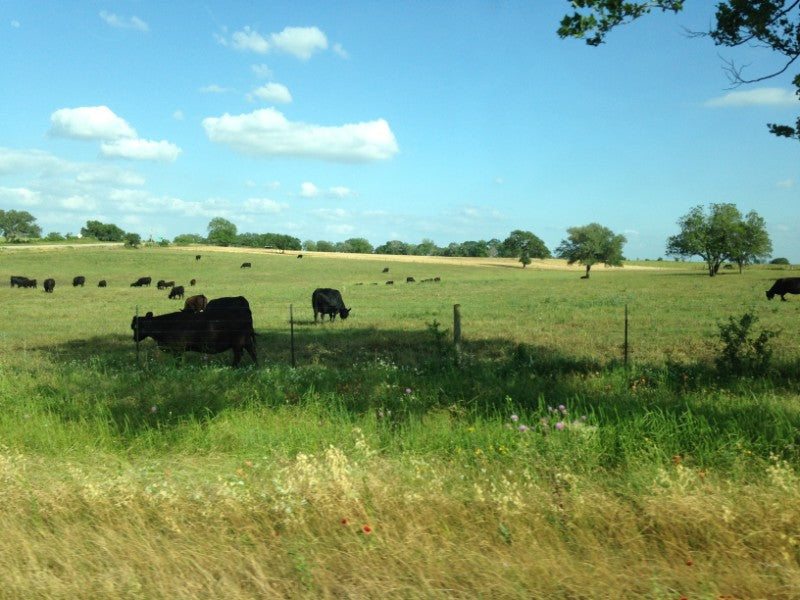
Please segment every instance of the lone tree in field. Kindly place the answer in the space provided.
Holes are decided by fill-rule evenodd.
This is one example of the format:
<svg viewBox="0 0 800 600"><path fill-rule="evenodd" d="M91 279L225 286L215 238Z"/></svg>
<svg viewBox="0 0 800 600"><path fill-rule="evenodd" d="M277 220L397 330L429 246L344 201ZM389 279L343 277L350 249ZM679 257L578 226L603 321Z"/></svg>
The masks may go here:
<svg viewBox="0 0 800 600"><path fill-rule="evenodd" d="M707 215L701 206L697 206L677 221L682 231L678 234L667 239L667 255L679 257L700 256L707 264L709 276L716 275L722 263L727 260L736 262L740 268L758 259L768 257L772 250L771 242L767 233L764 220L752 210L743 220L741 213L733 203L711 204Z"/></svg>
<svg viewBox="0 0 800 600"><path fill-rule="evenodd" d="M91 220L86 222L86 226L81 228L81 236L89 238L94 238L100 241L118 242L124 240L125 232L120 228L113 224L105 224L99 221Z"/></svg>
<svg viewBox="0 0 800 600"><path fill-rule="evenodd" d="M800 57L800 0L724 0L716 3L715 22L708 31L691 33L696 37L710 37L717 46L766 48L780 55L780 65L773 70L754 77L745 77L741 67L728 60L724 68L732 85L750 84L760 82L785 73ZM683 9L684 0L650 0L646 1L596 0L570 0L571 8L584 10L563 17L557 34L562 38L569 37L583 38L588 45L597 46L603 43L606 35L615 27L633 21L655 9L677 13ZM800 140L800 117L794 125L768 124L769 131L774 135ZM796 74L792 81L800 98L800 74Z"/></svg>
<svg viewBox="0 0 800 600"><path fill-rule="evenodd" d="M235 243L237 238L237 229L235 224L221 217L214 217L209 223L207 228L208 234L207 239L210 244L219 245L227 245Z"/></svg>
<svg viewBox="0 0 800 600"><path fill-rule="evenodd" d="M35 219L28 211L4 210L0 210L0 231L7 241L12 241L21 237L28 237L37 238L41 236L41 228L35 224Z"/></svg>
<svg viewBox="0 0 800 600"><path fill-rule="evenodd" d="M514 230L509 235L502 243L499 248L499 256L511 258L518 257L524 267L531 262L531 258L535 258L542 259L551 257L551 253L542 240L529 231L521 230Z"/></svg>
<svg viewBox="0 0 800 600"><path fill-rule="evenodd" d="M596 223L592 223L585 226L568 228L568 238L562 241L555 252L556 256L567 259L568 264L579 263L586 266L586 272L583 278L589 278L591 266L597 263L602 263L608 266L621 266L623 261L622 248L627 240L623 235L615 234L609 229Z"/></svg>

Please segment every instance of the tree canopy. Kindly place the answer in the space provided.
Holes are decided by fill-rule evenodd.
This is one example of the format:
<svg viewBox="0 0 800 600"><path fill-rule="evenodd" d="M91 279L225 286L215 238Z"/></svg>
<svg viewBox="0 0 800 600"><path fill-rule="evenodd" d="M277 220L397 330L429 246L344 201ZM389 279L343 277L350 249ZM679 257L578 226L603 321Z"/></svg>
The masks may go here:
<svg viewBox="0 0 800 600"><path fill-rule="evenodd" d="M36 219L31 214L26 211L8 210L0 210L0 231L7 240L13 241L21 237L34 237L36 238L41 236L41 228L35 224Z"/></svg>
<svg viewBox="0 0 800 600"><path fill-rule="evenodd" d="M502 243L499 249L500 256L510 258L519 257L521 258L524 251L529 259L534 258L542 259L551 257L551 253L542 240L529 231L519 230L514 230L509 235ZM530 264L530 259L528 262L522 264Z"/></svg>
<svg viewBox="0 0 800 600"><path fill-rule="evenodd" d="M700 205L695 207L677 221L682 231L667 240L667 254L680 257L699 256L707 263L709 276L716 275L722 263L727 260L735 262L741 267L755 260L768 257L772 250L772 245L766 230L765 222L755 211L751 211L744 219L734 203L711 204L707 214Z"/></svg>
<svg viewBox="0 0 800 600"><path fill-rule="evenodd" d="M105 224L99 221L91 220L86 222L86 226L81 228L80 232L82 237L94 238L100 241L107 241L116 242L123 241L125 233L121 228L113 224Z"/></svg>
<svg viewBox="0 0 800 600"><path fill-rule="evenodd" d="M580 263L586 267L585 279L589 277L591 266L598 263L603 263L608 266L621 266L623 261L622 248L627 240L622 234L615 234L609 229L596 223L592 223L585 226L567 228L568 235L567 239L562 240L555 252L556 256L566 259L569 264Z"/></svg>
<svg viewBox="0 0 800 600"><path fill-rule="evenodd" d="M207 239L210 244L219 245L228 245L236 243L237 233L236 225L229 221L221 217L214 217L209 223L207 228L208 234Z"/></svg>
<svg viewBox="0 0 800 600"><path fill-rule="evenodd" d="M725 0L717 3L713 26L708 31L692 33L699 37L710 37L717 46L736 47L742 46L766 48L782 56L782 65L773 71L750 77L744 77L743 68L728 61L724 67L733 85L759 82L784 73L800 58L800 0ZM680 12L683 8L684 0L652 0L635 2L616 0L569 0L573 9L582 9L564 16L558 29L558 35L563 38L572 37L584 39L587 44L595 46L602 44L606 36L613 28L633 21L657 9L663 12ZM769 131L775 135L800 140L800 116L794 125L768 124ZM792 80L800 99L800 72Z"/></svg>

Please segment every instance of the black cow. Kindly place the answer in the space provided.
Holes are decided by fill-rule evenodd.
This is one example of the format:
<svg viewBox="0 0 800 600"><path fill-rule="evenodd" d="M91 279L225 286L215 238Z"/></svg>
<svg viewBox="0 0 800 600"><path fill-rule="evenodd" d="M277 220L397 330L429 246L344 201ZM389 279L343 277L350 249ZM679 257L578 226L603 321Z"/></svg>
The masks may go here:
<svg viewBox="0 0 800 600"><path fill-rule="evenodd" d="M137 281L131 284L131 288L132 287L150 286L152 280L151 277L140 277Z"/></svg>
<svg viewBox="0 0 800 600"><path fill-rule="evenodd" d="M165 280L158 280L157 285L157 289L161 290L165 289L166 285L166 284Z"/></svg>
<svg viewBox="0 0 800 600"><path fill-rule="evenodd" d="M406 282L408 283L415 282L415 278L411 276L410 276L406 278Z"/></svg>
<svg viewBox="0 0 800 600"><path fill-rule="evenodd" d="M200 294L188 297L185 301L183 310L191 312L201 312L205 310L207 305L208 301L205 295Z"/></svg>
<svg viewBox="0 0 800 600"><path fill-rule="evenodd" d="M37 288L37 280L35 279L31 279L24 277L22 282L17 284L19 286L17 287L32 288Z"/></svg>
<svg viewBox="0 0 800 600"><path fill-rule="evenodd" d="M72 286L75 287L79 286L84 287L85 281L85 276L77 276L73 278Z"/></svg>
<svg viewBox="0 0 800 600"><path fill-rule="evenodd" d="M339 291L335 289L327 288L317 288L312 295L312 304L315 322L317 322L317 315L320 314L323 320L325 315L329 315L329 320L334 321L337 312L343 320L349 316L351 309L345 307L343 300Z"/></svg>
<svg viewBox="0 0 800 600"><path fill-rule="evenodd" d="M171 290L168 297L169 299L180 298L184 297L184 286L174 286Z"/></svg>
<svg viewBox="0 0 800 600"><path fill-rule="evenodd" d="M241 264L240 268L251 268L252 266L250 262L245 262Z"/></svg>
<svg viewBox="0 0 800 600"><path fill-rule="evenodd" d="M192 278L190 281L190 286L195 286L196 284L196 279Z"/></svg>
<svg viewBox="0 0 800 600"><path fill-rule="evenodd" d="M98 284L98 287L107 287L107 282L104 278L103 280L100 280Z"/></svg>
<svg viewBox="0 0 800 600"><path fill-rule="evenodd" d="M245 349L256 364L255 336L249 304L243 296L214 299L207 303L206 310L200 313L181 311L155 316L150 311L143 317L134 317L131 324L134 341L138 342L148 337L152 337L160 349L179 353L190 351L205 353L218 353L231 349L233 353L233 366L238 365Z"/></svg>
<svg viewBox="0 0 800 600"><path fill-rule="evenodd" d="M771 300L776 295L780 296L782 301L786 301L785 294L800 294L800 277L795 277L791 278L779 278L766 293L767 300Z"/></svg>
<svg viewBox="0 0 800 600"><path fill-rule="evenodd" d="M47 293L52 293L55 286L55 281L53 278L49 278L44 280L43 284L44 290Z"/></svg>
<svg viewBox="0 0 800 600"><path fill-rule="evenodd" d="M389 271L389 267L384 267L382 271L382 273L388 273Z"/></svg>
<svg viewBox="0 0 800 600"><path fill-rule="evenodd" d="M23 284L28 281L28 278L23 276L10 276L10 286L12 287L16 286L21 288L22 287L27 287Z"/></svg>
<svg viewBox="0 0 800 600"><path fill-rule="evenodd" d="M299 259L303 258L303 254L298 254L297 257Z"/></svg>
<svg viewBox="0 0 800 600"><path fill-rule="evenodd" d="M196 255L195 258L196 262L197 261L201 259L201 255Z"/></svg>

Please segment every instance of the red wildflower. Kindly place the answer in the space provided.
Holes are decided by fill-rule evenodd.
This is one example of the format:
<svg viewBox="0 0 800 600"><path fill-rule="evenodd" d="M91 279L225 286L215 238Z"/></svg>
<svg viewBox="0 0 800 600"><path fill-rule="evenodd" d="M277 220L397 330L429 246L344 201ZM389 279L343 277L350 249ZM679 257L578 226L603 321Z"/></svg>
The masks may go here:
<svg viewBox="0 0 800 600"><path fill-rule="evenodd" d="M346 518L342 518L341 520L341 524L343 525L347 525L348 523L347 519Z"/></svg>
<svg viewBox="0 0 800 600"><path fill-rule="evenodd" d="M365 524L362 528L363 533L367 534L371 534L372 533L372 529L369 524Z"/></svg>

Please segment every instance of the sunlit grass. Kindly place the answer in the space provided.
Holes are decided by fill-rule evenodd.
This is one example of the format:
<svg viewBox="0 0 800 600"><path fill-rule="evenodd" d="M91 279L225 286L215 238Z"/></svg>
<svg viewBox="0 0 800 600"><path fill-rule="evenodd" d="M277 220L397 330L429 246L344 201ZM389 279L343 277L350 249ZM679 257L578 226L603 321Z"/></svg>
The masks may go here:
<svg viewBox="0 0 800 600"><path fill-rule="evenodd" d="M206 249L83 249L2 253L6 272L40 278L56 277L56 292L11 289L0 280L0 527L0 596L11 598L241 598L264 597L463 598L794 598L800 596L800 483L800 396L797 377L800 302L767 302L763 292L777 271L756 269L711 279L690 267L653 270L597 270L587 282L579 270L404 260L246 253L254 269L241 271L242 254ZM178 310L165 292L128 285L143 275L185 282L197 277L197 292L212 297L244 294L253 310L261 364L229 368L230 355L173 357L144 342L137 353L129 328L134 312ZM759 327L779 330L771 372L740 379L717 369L718 323L748 309L759 317ZM309 297L316 286L337 287L353 310L349 320L313 326ZM461 304L464 355L457 357L452 347L453 304ZM621 364L625 305L629 310L630 363ZM289 306L294 311L296 368L290 365ZM86 275L87 288L71 288L72 276ZM95 288L100 277L111 287Z"/></svg>

